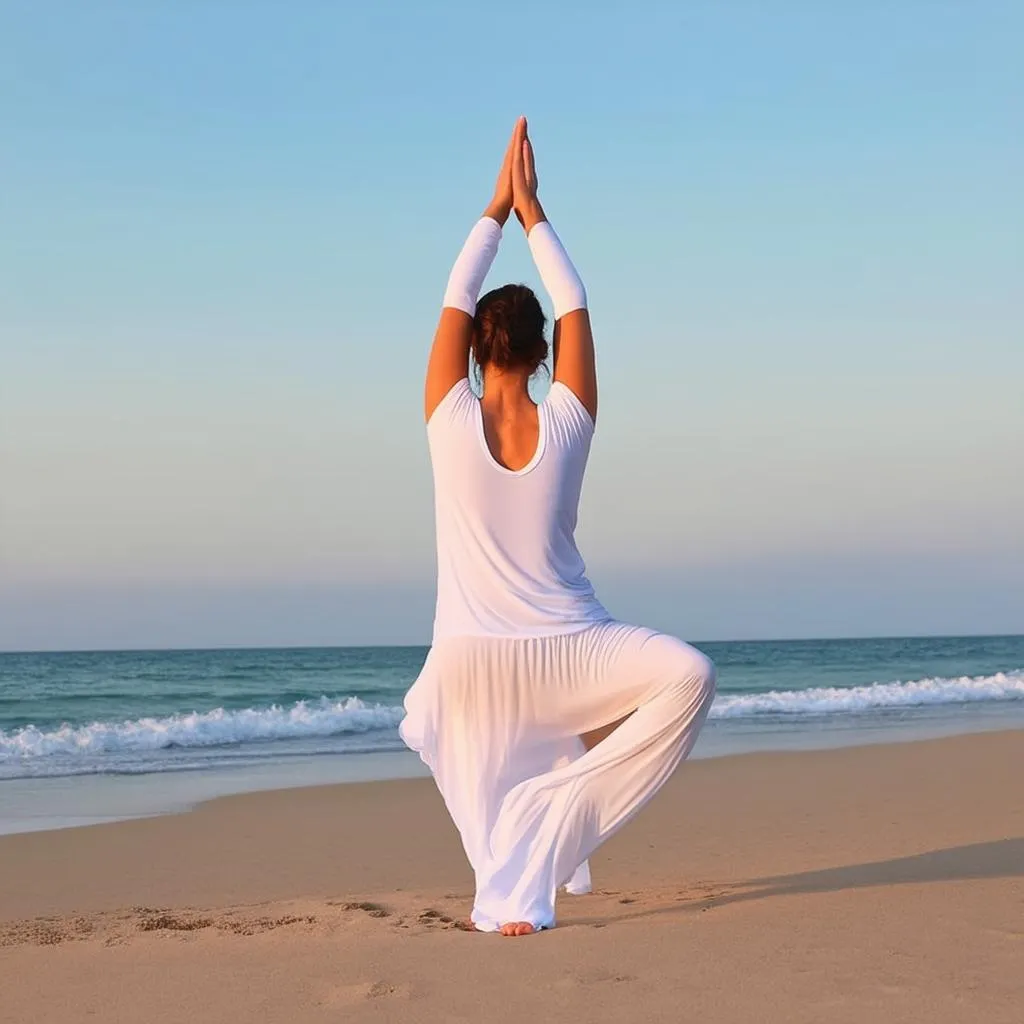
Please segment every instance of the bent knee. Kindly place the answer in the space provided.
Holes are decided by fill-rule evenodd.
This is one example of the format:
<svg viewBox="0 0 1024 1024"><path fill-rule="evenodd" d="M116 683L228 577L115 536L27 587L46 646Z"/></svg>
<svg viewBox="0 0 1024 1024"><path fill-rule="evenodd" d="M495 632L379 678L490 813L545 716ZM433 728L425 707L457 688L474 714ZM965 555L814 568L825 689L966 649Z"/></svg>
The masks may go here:
<svg viewBox="0 0 1024 1024"><path fill-rule="evenodd" d="M707 655L681 640L668 636L660 636L664 660L662 671L667 682L676 693L688 703L695 702L701 705L710 703L716 691L717 673L715 664Z"/></svg>
<svg viewBox="0 0 1024 1024"><path fill-rule="evenodd" d="M713 661L707 656L694 648L690 648L691 652L688 663L688 673L686 680L692 686L699 696L701 703L708 703L713 699L717 685L717 670Z"/></svg>

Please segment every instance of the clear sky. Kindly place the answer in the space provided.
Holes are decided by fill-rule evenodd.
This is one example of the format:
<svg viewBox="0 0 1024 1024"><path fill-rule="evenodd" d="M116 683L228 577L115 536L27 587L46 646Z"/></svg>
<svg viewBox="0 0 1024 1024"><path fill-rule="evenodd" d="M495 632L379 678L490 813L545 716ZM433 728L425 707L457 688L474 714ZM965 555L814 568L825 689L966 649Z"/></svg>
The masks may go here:
<svg viewBox="0 0 1024 1024"><path fill-rule="evenodd" d="M1024 61L1024 7L1015 2L713 3L340 3L0 0L0 648L427 642L431 625L434 566L430 478L421 419L421 373L450 263L488 197L513 118L530 117L544 204L587 283L599 349L601 410L578 533L591 576L610 611L693 639L1024 631ZM490 280L537 282L519 228L511 223Z"/></svg>

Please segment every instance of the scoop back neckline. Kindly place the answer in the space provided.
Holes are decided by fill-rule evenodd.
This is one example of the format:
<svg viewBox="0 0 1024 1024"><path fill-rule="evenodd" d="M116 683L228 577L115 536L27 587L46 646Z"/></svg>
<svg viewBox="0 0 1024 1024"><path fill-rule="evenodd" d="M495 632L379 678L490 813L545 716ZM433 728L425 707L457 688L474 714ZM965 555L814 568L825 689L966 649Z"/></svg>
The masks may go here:
<svg viewBox="0 0 1024 1024"><path fill-rule="evenodd" d="M542 459L547 443L547 427L546 408L547 396L540 402L534 403L538 414L538 439L536 448L532 457L523 467L514 470L502 464L491 451L486 439L482 403L478 397L474 396L476 404L476 422L478 439L485 458L490 465L503 474L511 476L524 476L534 469Z"/></svg>

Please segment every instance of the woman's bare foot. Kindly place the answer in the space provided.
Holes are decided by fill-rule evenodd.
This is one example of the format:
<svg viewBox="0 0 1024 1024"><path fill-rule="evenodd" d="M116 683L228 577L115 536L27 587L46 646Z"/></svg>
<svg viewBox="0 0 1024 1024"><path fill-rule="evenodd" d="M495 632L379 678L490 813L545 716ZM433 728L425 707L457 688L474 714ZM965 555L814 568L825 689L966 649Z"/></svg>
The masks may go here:
<svg viewBox="0 0 1024 1024"><path fill-rule="evenodd" d="M531 934L535 932L535 928L529 922L510 922L501 926L500 933L505 936L521 936Z"/></svg>

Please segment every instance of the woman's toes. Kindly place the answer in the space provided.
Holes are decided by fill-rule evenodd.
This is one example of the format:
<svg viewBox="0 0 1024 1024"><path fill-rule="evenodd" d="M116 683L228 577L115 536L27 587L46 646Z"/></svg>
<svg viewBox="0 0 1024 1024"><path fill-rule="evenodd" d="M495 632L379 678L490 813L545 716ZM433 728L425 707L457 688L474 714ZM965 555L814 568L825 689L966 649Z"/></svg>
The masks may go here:
<svg viewBox="0 0 1024 1024"><path fill-rule="evenodd" d="M513 937L532 934L535 930L531 923L525 922L512 922L504 924L500 928L500 934Z"/></svg>

